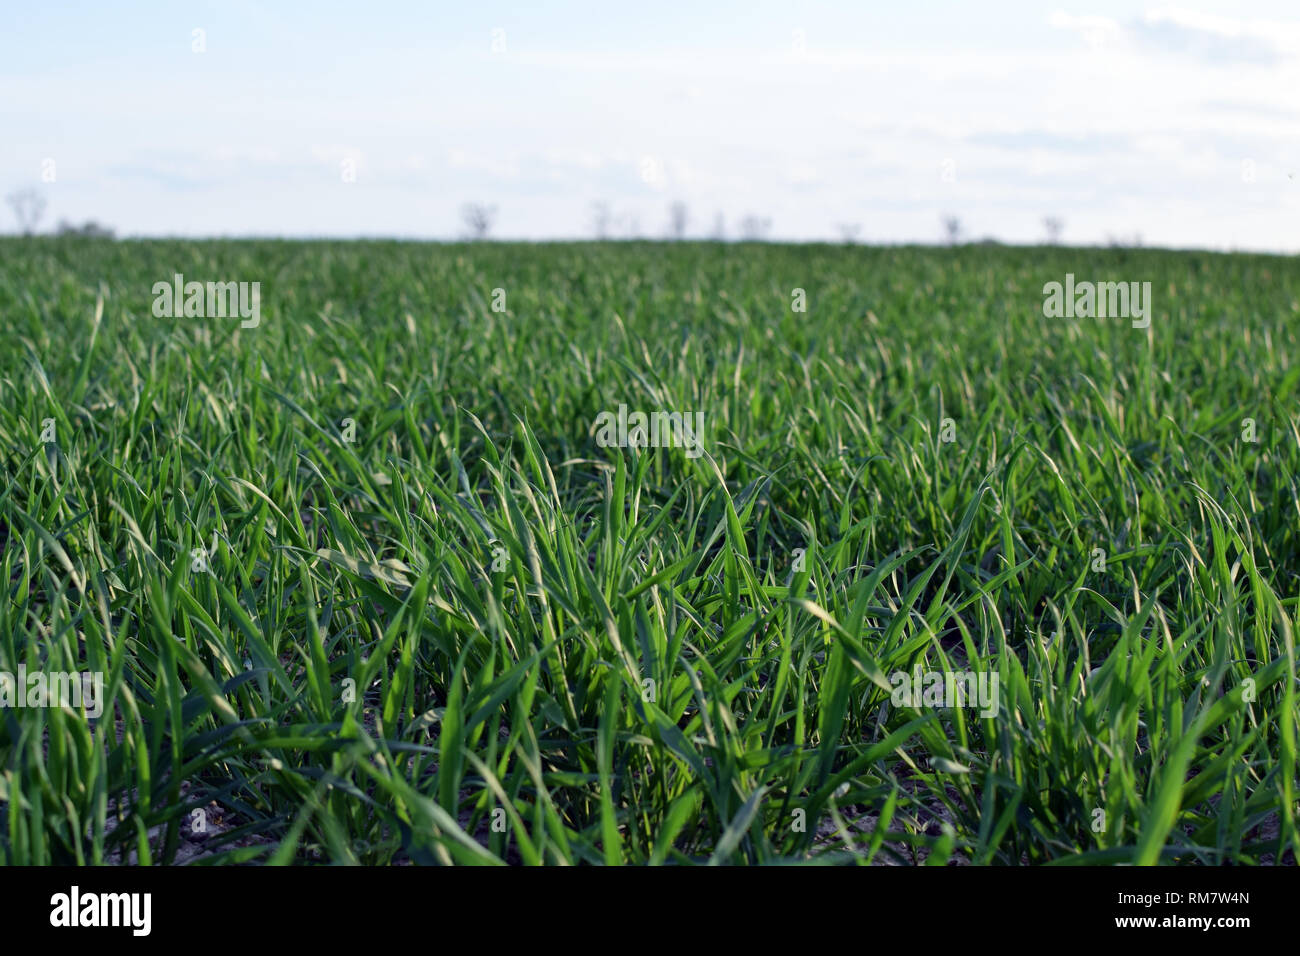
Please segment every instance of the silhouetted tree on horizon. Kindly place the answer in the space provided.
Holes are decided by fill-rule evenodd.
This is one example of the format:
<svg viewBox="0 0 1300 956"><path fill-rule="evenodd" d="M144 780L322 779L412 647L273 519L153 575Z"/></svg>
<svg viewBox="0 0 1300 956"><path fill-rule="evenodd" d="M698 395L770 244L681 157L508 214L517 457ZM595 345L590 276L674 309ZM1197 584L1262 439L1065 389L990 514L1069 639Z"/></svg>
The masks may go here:
<svg viewBox="0 0 1300 956"><path fill-rule="evenodd" d="M612 215L610 204L602 199L592 203L590 209L590 218L594 233L598 240L608 239Z"/></svg>
<svg viewBox="0 0 1300 956"><path fill-rule="evenodd" d="M9 194L7 201L13 210L21 232L26 236L32 235L44 213L46 206L46 199L37 188L27 187Z"/></svg>
<svg viewBox="0 0 1300 956"><path fill-rule="evenodd" d="M771 224L770 218L749 214L742 218L739 227L742 238L747 241L763 241L770 230Z"/></svg>
<svg viewBox="0 0 1300 956"><path fill-rule="evenodd" d="M949 245L955 245L959 242L963 228L960 218L954 215L946 215L942 220L947 239Z"/></svg>
<svg viewBox="0 0 1300 956"><path fill-rule="evenodd" d="M687 206L685 202L679 200L672 203L669 208L669 235L676 240L682 240L685 235L689 215Z"/></svg>
<svg viewBox="0 0 1300 956"><path fill-rule="evenodd" d="M486 238L492 226L496 213L496 207L478 203L466 203L461 208L461 217L468 231L469 238L473 240L481 240Z"/></svg>

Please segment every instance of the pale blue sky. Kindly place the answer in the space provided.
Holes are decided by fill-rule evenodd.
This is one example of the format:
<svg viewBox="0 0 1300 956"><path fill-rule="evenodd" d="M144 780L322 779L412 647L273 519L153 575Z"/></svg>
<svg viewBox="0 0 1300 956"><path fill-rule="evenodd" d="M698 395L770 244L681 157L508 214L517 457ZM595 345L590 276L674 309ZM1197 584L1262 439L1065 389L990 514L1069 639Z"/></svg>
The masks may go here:
<svg viewBox="0 0 1300 956"><path fill-rule="evenodd" d="M671 201L688 203L691 235L710 235L720 213L732 237L743 214L770 217L772 239L838 238L840 223L856 223L865 242L936 241L943 214L959 215L969 235L1036 242L1048 213L1064 218L1066 242L1088 243L1140 233L1147 244L1300 251L1300 7L1293 2L1159 4L665 2L661 3L234 3L10 3L0 35L0 193L31 184L47 195L46 229L60 218L102 220L128 235L288 235L454 237L461 232L458 210L468 200L497 205L496 236L539 239L590 236L592 203L609 202L618 234L664 235ZM15 231L12 212L3 206L0 231ZM204 30L206 52L193 52L194 29Z"/></svg>

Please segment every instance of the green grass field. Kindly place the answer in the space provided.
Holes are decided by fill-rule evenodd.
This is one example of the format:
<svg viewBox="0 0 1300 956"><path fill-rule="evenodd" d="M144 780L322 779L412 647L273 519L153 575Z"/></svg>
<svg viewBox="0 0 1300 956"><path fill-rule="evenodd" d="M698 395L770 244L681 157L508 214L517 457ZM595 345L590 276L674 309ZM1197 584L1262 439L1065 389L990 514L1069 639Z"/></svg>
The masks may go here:
<svg viewBox="0 0 1300 956"><path fill-rule="evenodd" d="M888 248L675 243L453 244L127 241L0 239L1 672L103 673L102 716L90 720L75 706L0 709L0 863L591 863L1294 863L1297 841L1297 693L1294 633L1300 566L1300 266L1286 257L1067 248ZM188 280L261 282L261 324L243 329L238 318L155 318L152 287L178 273ZM1152 282L1153 320L1045 318L1042 287L1065 278ZM602 447L594 422L619 408L703 414L699 449ZM898 676L949 672L998 681L993 707L895 696Z"/></svg>

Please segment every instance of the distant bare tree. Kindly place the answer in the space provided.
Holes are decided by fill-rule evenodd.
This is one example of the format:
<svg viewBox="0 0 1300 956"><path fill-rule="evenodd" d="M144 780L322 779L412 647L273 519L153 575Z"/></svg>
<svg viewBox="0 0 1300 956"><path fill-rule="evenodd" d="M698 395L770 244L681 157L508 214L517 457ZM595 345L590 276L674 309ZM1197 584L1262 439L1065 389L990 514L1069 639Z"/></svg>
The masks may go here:
<svg viewBox="0 0 1300 956"><path fill-rule="evenodd" d="M768 233L771 226L771 219L750 214L742 218L739 227L742 238L747 241L762 241Z"/></svg>
<svg viewBox="0 0 1300 956"><path fill-rule="evenodd" d="M952 245L958 244L962 231L962 224L960 218L954 215L946 215L942 220L948 243Z"/></svg>
<svg viewBox="0 0 1300 956"><path fill-rule="evenodd" d="M36 188L28 187L12 193L7 197L7 201L13 210L21 231L25 235L29 236L33 234L44 212L46 205L46 201L44 197Z"/></svg>
<svg viewBox="0 0 1300 956"><path fill-rule="evenodd" d="M836 226L843 241L847 244L852 244L856 242L861 229L860 223L841 223Z"/></svg>
<svg viewBox="0 0 1300 956"><path fill-rule="evenodd" d="M635 213L629 212L623 212L615 219L615 225L622 230L627 239L631 239L638 238L640 234L640 222L639 218Z"/></svg>
<svg viewBox="0 0 1300 956"><path fill-rule="evenodd" d="M1054 245L1058 243L1064 228L1064 221L1060 217L1054 216L1049 216L1044 218L1043 222L1047 235L1047 240L1048 244Z"/></svg>
<svg viewBox="0 0 1300 956"><path fill-rule="evenodd" d="M682 240L685 235L689 215L686 203L680 200L672 203L669 208L669 232L671 237L676 240Z"/></svg>
<svg viewBox="0 0 1300 956"><path fill-rule="evenodd" d="M461 217L468 231L469 238L473 240L481 240L486 238L492 226L496 213L496 207L478 203L466 203L461 208Z"/></svg>
<svg viewBox="0 0 1300 956"><path fill-rule="evenodd" d="M718 212L716 215L713 229L712 238L717 241L723 241L725 238L725 220L722 212Z"/></svg>
<svg viewBox="0 0 1300 956"><path fill-rule="evenodd" d="M591 204L591 211L590 215L592 227L597 239L603 240L608 238L612 217L612 211L609 203L605 201L596 201Z"/></svg>

